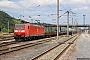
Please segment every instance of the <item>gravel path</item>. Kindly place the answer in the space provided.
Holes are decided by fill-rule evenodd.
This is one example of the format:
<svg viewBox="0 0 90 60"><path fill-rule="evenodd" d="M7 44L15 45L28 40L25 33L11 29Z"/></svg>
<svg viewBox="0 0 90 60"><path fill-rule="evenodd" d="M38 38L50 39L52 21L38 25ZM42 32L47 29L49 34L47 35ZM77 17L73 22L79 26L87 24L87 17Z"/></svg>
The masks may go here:
<svg viewBox="0 0 90 60"><path fill-rule="evenodd" d="M90 35L88 34L81 34L81 35L78 41L77 42L76 48L78 48L75 50L78 50L71 54L72 55L68 58L71 58L68 60L77 60L79 58L83 60L89 60L90 60ZM86 59L86 58L87 58L88 59Z"/></svg>

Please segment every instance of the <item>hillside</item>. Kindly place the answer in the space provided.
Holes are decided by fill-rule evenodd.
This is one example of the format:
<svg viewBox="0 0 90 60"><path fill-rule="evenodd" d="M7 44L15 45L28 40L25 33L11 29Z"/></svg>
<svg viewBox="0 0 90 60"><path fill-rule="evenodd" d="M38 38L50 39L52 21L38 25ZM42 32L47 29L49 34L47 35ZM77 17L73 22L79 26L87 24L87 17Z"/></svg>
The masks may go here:
<svg viewBox="0 0 90 60"><path fill-rule="evenodd" d="M9 31L12 32L13 32L14 25L17 23L20 23L20 19L17 19L12 17L6 13L2 11L0 11L0 33L1 31L4 32L8 32L8 21L9 23ZM25 22L25 21L24 20L24 22Z"/></svg>

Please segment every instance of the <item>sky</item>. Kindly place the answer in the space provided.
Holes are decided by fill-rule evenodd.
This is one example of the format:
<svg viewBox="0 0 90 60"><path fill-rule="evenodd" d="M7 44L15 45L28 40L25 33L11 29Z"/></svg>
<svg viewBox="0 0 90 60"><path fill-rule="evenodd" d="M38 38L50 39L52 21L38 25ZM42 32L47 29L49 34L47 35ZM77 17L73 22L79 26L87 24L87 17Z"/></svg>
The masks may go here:
<svg viewBox="0 0 90 60"><path fill-rule="evenodd" d="M29 22L36 22L36 20L40 20L41 23L45 23L56 24L57 14L57 0L0 0L0 10L5 12L7 13L13 17L18 18L16 19L20 19L20 15L21 15L21 19ZM69 24L72 24L72 17L73 19L75 24L83 24L83 20L84 22L83 17L84 19L83 15L85 15L85 24L90 24L90 19L89 21L90 17L90 0L59 0L59 11L60 9L59 14L59 16L61 16L59 19L59 24L66 24L67 22L67 13L64 12L70 11L69 18ZM74 13L76 14L72 14L72 12Z"/></svg>

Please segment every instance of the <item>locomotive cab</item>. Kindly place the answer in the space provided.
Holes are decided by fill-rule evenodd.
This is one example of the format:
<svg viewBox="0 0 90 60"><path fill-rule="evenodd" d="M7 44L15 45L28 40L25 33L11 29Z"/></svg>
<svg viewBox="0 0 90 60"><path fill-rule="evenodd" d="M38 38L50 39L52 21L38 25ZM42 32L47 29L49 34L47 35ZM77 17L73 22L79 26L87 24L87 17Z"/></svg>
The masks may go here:
<svg viewBox="0 0 90 60"><path fill-rule="evenodd" d="M28 24L15 24L14 33L14 37L16 41L23 40L24 41L29 35L29 28L30 24L26 23Z"/></svg>

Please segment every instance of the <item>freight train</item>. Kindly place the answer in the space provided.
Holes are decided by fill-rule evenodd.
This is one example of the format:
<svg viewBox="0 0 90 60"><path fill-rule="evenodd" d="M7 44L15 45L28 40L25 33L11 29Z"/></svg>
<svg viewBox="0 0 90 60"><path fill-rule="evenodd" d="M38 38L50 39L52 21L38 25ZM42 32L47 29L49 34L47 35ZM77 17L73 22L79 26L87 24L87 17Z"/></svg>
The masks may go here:
<svg viewBox="0 0 90 60"><path fill-rule="evenodd" d="M14 31L14 39L17 41L22 41L34 39L41 38L45 37L56 36L57 32L57 28L55 27L49 27L51 26L46 27L42 25L34 24L29 23L25 23L23 24L15 24ZM59 34L66 34L66 32L59 32Z"/></svg>

